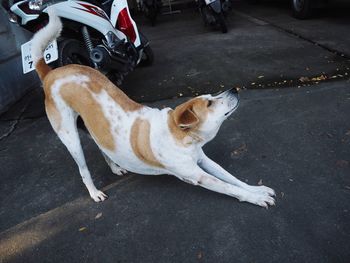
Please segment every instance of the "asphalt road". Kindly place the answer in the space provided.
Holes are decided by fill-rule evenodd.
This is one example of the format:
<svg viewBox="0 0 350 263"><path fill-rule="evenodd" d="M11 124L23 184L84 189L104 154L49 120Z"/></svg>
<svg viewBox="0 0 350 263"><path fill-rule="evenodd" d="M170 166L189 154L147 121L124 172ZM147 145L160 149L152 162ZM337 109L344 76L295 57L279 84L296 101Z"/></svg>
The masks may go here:
<svg viewBox="0 0 350 263"><path fill-rule="evenodd" d="M130 174L120 178L112 174L95 145L85 134L81 135L87 162L97 186L110 195L107 201L97 204L90 199L73 160L52 130L44 114L42 91L37 88L0 118L0 262L245 262L350 262L350 82L348 74L348 34L344 31L349 22L342 7L321 13L311 21L297 21L290 17L287 6L269 2L265 5L251 6L237 1L235 11L229 18L230 32L225 35L204 27L194 10L186 10L181 14L161 17L156 27L141 26L150 38L156 55L156 61L153 67L139 69L130 74L123 86L124 90L134 98L157 107L174 106L195 93L213 92L234 86L241 87L241 105L237 112L225 122L215 140L205 146L206 153L233 174L250 184L261 182L277 191L277 205L267 210L187 184L167 175L153 177ZM316 24L323 25L315 32Z"/></svg>

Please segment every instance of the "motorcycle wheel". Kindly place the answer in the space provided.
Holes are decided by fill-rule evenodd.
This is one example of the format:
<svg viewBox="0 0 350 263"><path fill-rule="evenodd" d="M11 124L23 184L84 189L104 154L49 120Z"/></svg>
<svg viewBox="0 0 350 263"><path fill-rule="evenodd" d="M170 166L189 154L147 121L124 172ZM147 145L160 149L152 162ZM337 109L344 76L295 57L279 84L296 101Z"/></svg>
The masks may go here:
<svg viewBox="0 0 350 263"><path fill-rule="evenodd" d="M62 66L70 64L77 64L91 66L89 55L84 44L81 42L77 40L73 39L65 39L59 43L58 46L59 59L58 62L59 66Z"/></svg>
<svg viewBox="0 0 350 263"><path fill-rule="evenodd" d="M222 33L227 33L228 31L226 23L225 18L222 12L218 14L216 14L216 18L217 22L219 25L221 29Z"/></svg>
<svg viewBox="0 0 350 263"><path fill-rule="evenodd" d="M141 59L138 65L142 67L149 66L153 64L154 60L154 55L152 50L150 46L148 44L143 50L143 54Z"/></svg>

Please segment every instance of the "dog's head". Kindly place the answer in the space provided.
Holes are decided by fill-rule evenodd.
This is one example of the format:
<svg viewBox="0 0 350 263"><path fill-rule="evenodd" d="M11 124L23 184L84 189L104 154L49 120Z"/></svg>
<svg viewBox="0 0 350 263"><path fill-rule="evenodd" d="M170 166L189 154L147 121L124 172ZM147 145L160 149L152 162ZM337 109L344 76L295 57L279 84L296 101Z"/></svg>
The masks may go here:
<svg viewBox="0 0 350 263"><path fill-rule="evenodd" d="M235 88L216 95L204 95L196 97L176 107L175 109L171 114L170 129L177 139L192 138L197 141L205 143L214 138L224 120L228 118L237 108L239 103L239 97Z"/></svg>

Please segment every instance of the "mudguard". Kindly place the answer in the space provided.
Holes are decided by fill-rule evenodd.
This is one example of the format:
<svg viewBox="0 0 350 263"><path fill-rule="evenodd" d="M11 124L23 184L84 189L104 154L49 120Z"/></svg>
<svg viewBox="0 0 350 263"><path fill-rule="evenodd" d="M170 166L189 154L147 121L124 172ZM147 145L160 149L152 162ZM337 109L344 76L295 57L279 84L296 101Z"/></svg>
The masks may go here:
<svg viewBox="0 0 350 263"><path fill-rule="evenodd" d="M117 21L119 12L122 8L126 8L135 30L136 38L134 44L137 48L141 43L136 24L131 18L127 5L126 0L122 0L116 5L114 0L111 12L111 20L105 12L99 7L87 2L79 1L74 1L68 0L52 4L49 8L54 8L58 16L64 18L81 23L81 24L89 26L95 29L105 36L107 40L111 32L116 35L118 39L125 39L127 38L125 34L114 27ZM17 3L11 7L11 11L22 18L22 25L38 18L41 11L34 11L29 9L28 5L28 1L24 0ZM42 12L47 13L47 7Z"/></svg>

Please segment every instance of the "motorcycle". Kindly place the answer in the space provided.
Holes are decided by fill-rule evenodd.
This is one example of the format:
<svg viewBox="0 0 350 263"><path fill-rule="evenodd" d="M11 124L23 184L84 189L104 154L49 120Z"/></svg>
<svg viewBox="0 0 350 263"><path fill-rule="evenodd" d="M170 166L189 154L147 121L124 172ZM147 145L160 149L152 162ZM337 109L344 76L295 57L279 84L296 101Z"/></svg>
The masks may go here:
<svg viewBox="0 0 350 263"><path fill-rule="evenodd" d="M225 19L225 15L231 8L231 4L230 0L198 0L198 5L200 13L204 22L206 26L209 25L219 25L220 29L221 29L222 33L227 33L227 27Z"/></svg>
<svg viewBox="0 0 350 263"><path fill-rule="evenodd" d="M151 65L153 62L153 53L148 40L142 33L138 31L137 25L131 17L128 6L127 0L122 0L106 1L107 6L97 6L91 2L67 0L25 0L14 3L10 8L11 11L10 20L15 21L23 27L34 33L42 28L48 21L47 10L48 6L55 9L56 14L60 17L64 26L56 47L55 45L49 45L49 49L58 49L46 56L47 62L52 60L52 54L57 53L57 57L56 66L63 66L69 64L81 64L91 66L105 74L113 81L120 85L126 75L133 70L138 65L142 66ZM24 68L26 62L30 63L30 58L23 56L23 44L22 47L22 60ZM105 14L110 10L110 15Z"/></svg>

